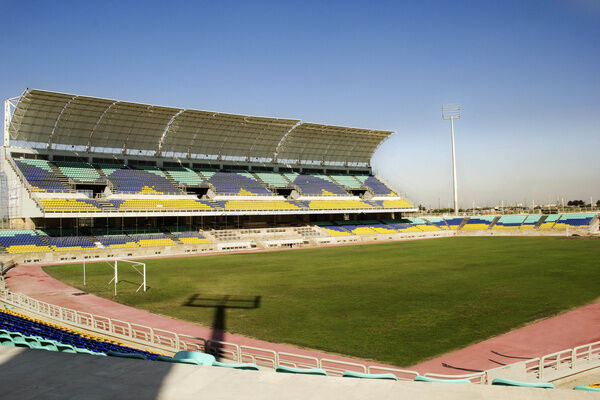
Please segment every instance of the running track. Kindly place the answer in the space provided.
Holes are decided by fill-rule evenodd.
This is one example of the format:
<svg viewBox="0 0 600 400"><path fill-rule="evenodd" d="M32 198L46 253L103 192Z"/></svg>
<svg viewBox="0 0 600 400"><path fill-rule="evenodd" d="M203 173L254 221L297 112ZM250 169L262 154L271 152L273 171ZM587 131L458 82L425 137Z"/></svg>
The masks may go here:
<svg viewBox="0 0 600 400"><path fill-rule="evenodd" d="M572 347L600 340L600 301L563 314L530 325L499 336L435 358L417 365L404 367L422 373L464 374L472 370L484 370L519 361L523 358L533 358ZM213 331L209 328L163 316L153 314L91 295L74 296L81 291L54 279L45 273L39 265L27 265L14 268L8 272L6 281L9 288L13 291L23 293L39 300L69 308L188 335L209 338L213 336ZM221 341L322 358L338 359L344 361L364 363L371 365L383 365L290 346L267 342L231 334L224 332ZM402 343L393 343L396 347ZM443 366L448 365L453 368Z"/></svg>

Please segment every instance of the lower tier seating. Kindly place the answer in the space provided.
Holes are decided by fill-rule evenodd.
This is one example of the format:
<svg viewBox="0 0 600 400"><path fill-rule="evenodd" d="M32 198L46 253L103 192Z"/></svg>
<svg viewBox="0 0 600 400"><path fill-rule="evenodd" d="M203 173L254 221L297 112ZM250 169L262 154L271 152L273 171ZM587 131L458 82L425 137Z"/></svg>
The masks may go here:
<svg viewBox="0 0 600 400"><path fill-rule="evenodd" d="M496 217L494 216L480 216L476 217L470 217L467 221L462 228L462 230L477 230L488 229L490 225Z"/></svg>
<svg viewBox="0 0 600 400"><path fill-rule="evenodd" d="M3 345L24 347L76 353L85 353L90 354L99 353L104 355L111 351L126 354L138 354L149 360L156 360L159 354L137 349L93 335L31 318L10 310L0 310L0 344Z"/></svg>
<svg viewBox="0 0 600 400"><path fill-rule="evenodd" d="M53 251L40 237L34 230L8 230L6 231L0 231L0 245L5 248L7 252L12 254L23 253L29 253L34 252L36 253Z"/></svg>
<svg viewBox="0 0 600 400"><path fill-rule="evenodd" d="M496 223L494 224L493 229L519 229L525 220L526 216L524 215L506 215L500 217Z"/></svg>
<svg viewBox="0 0 600 400"><path fill-rule="evenodd" d="M313 200L308 202L308 207L311 209L364 209L373 208L373 206L363 201L359 200Z"/></svg>

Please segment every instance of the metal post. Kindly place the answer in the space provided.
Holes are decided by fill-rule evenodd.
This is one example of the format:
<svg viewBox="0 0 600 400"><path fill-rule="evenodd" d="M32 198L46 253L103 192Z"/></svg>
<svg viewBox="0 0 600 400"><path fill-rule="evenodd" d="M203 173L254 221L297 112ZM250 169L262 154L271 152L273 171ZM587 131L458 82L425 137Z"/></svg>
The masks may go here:
<svg viewBox="0 0 600 400"><path fill-rule="evenodd" d="M85 260L83 262L83 285L86 286L86 275Z"/></svg>
<svg viewBox="0 0 600 400"><path fill-rule="evenodd" d="M117 296L117 291L118 273L118 269L117 260L115 260L114 265L114 295Z"/></svg>
<svg viewBox="0 0 600 400"><path fill-rule="evenodd" d="M146 266L147 265L143 264L143 287L144 293L146 290Z"/></svg>
<svg viewBox="0 0 600 400"><path fill-rule="evenodd" d="M454 123L453 125L454 118L451 118L451 128L452 148L452 152L453 174L453 183L454 205L454 211L455 215L458 215L458 204L457 185L456 162L455 148L455 144Z"/></svg>
<svg viewBox="0 0 600 400"><path fill-rule="evenodd" d="M454 213L457 217L459 208L458 202L457 185L456 161L455 144L454 119L459 119L461 116L461 106L457 104L442 105L442 118L446 120L450 119L451 123L452 160L453 174L453 189L454 209Z"/></svg>

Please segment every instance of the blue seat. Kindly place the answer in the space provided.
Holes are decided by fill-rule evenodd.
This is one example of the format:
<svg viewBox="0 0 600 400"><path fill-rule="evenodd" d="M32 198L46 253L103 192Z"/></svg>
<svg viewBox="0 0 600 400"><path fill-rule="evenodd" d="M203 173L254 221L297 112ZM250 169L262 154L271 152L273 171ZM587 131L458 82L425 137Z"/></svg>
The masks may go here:
<svg viewBox="0 0 600 400"><path fill-rule="evenodd" d="M351 378L370 379L392 380L396 381L399 379L395 375L391 373L375 374L362 373L353 371L344 371L342 376Z"/></svg>
<svg viewBox="0 0 600 400"><path fill-rule="evenodd" d="M433 378L419 375L414 378L414 381L419 382L426 382L447 383L454 383L465 384L469 384L473 383L470 380L466 379L445 379Z"/></svg>
<svg viewBox="0 0 600 400"><path fill-rule="evenodd" d="M553 389L556 387L552 383L546 382L525 382L512 380L501 378L497 378L492 381L492 385L509 386L537 388Z"/></svg>
<svg viewBox="0 0 600 400"><path fill-rule="evenodd" d="M258 371L259 367L254 363L224 363L216 361L213 363L213 367L214 366L237 369L244 370L251 370Z"/></svg>
<svg viewBox="0 0 600 400"><path fill-rule="evenodd" d="M320 368L297 368L280 365L276 367L276 372L281 373L301 374L310 375L314 375L327 376L327 372Z"/></svg>

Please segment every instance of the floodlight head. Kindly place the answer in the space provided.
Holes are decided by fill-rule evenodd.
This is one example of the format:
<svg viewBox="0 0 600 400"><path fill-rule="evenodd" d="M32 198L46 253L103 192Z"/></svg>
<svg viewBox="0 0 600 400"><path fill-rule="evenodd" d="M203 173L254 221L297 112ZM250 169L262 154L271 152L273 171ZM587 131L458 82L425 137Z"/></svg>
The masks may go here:
<svg viewBox="0 0 600 400"><path fill-rule="evenodd" d="M444 120L453 119L459 119L461 116L461 105L456 103L452 103L454 104L447 104L442 106L442 117Z"/></svg>

